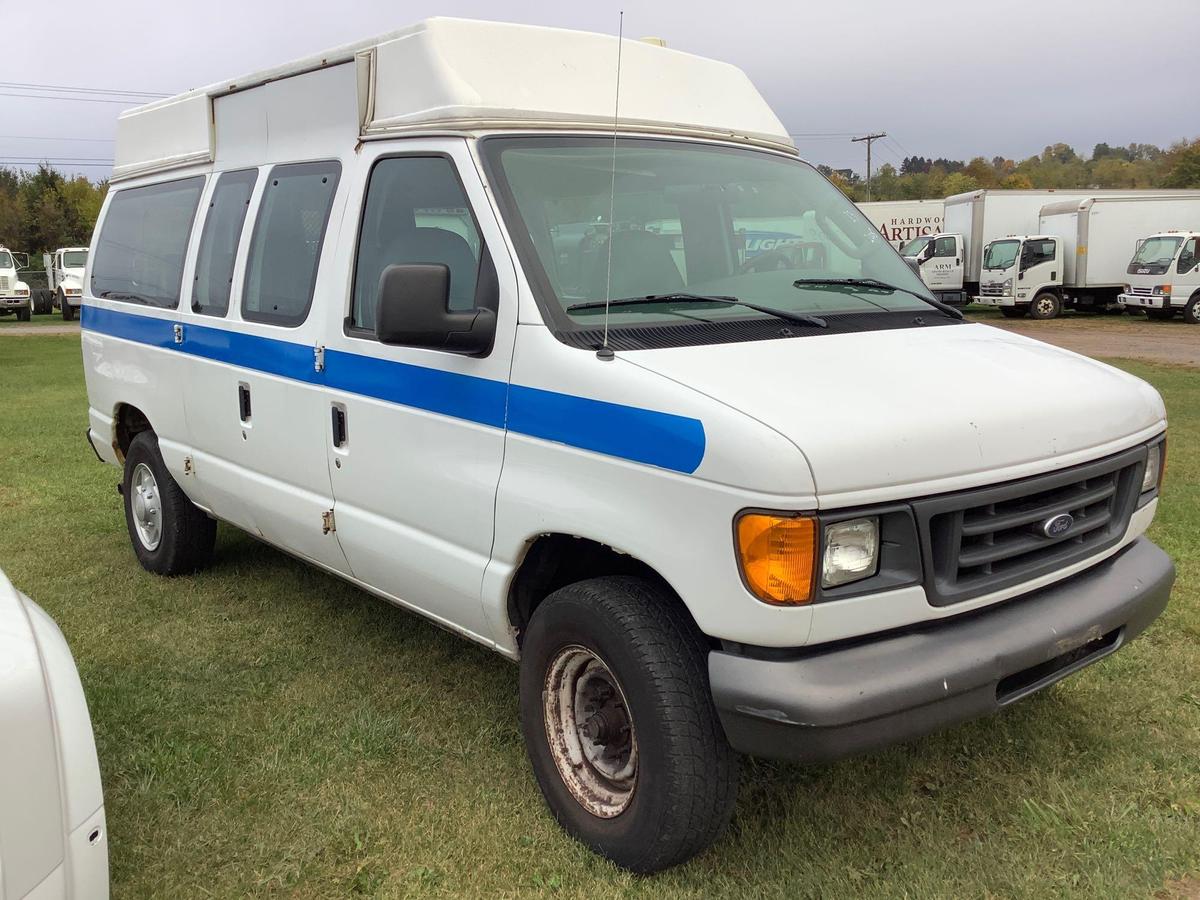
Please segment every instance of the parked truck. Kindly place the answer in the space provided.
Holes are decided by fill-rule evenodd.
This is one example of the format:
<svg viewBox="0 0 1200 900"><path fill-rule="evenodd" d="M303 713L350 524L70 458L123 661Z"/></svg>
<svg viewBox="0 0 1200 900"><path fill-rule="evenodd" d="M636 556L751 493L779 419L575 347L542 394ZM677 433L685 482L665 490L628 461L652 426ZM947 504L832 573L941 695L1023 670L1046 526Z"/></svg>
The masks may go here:
<svg viewBox="0 0 1200 900"><path fill-rule="evenodd" d="M915 239L941 232L943 228L945 201L938 199L910 200L865 202L856 204L886 240L897 249L905 247Z"/></svg>
<svg viewBox="0 0 1200 900"><path fill-rule="evenodd" d="M1118 299L1128 279L1127 269L1145 235L1173 222L1200 221L1200 191L1184 191L1163 195L1130 194L1060 201L1045 205L1040 212L1036 236L1006 237L988 244L983 255L978 303L1000 307L1008 317L1055 318L1065 309L1102 311L1114 307L1119 310Z"/></svg>
<svg viewBox="0 0 1200 900"><path fill-rule="evenodd" d="M1144 310L1150 319L1167 320L1181 312L1186 323L1195 325L1200 324L1200 231L1168 231L1150 236L1141 241L1126 271L1126 283L1117 303L1126 308Z"/></svg>
<svg viewBox="0 0 1200 900"><path fill-rule="evenodd" d="M0 246L0 315L15 314L18 321L29 321L32 310L29 285L18 278L18 261L10 250Z"/></svg>
<svg viewBox="0 0 1200 900"><path fill-rule="evenodd" d="M81 304L83 282L88 252L86 247L59 248L53 254L45 253L43 258L50 290L53 294L53 303L61 309L62 318L67 321L73 320Z"/></svg>
<svg viewBox="0 0 1200 900"><path fill-rule="evenodd" d="M971 297L979 294L984 248L997 239L1018 236L1035 236L1039 229L1038 218L1044 205L1060 201L1078 201L1093 197L1123 196L1141 198L1152 196L1193 195L1194 191L1164 191L1083 189L1047 190L979 190L946 197L943 231L933 236L918 252L907 244L904 249L906 254L914 256L924 282L944 302L960 306L969 302Z"/></svg>

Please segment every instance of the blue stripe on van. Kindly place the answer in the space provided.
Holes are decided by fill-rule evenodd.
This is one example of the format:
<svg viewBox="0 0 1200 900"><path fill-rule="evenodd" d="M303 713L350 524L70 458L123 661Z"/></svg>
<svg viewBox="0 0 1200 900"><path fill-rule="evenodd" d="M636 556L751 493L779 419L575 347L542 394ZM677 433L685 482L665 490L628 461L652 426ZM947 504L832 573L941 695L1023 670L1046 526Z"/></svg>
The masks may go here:
<svg viewBox="0 0 1200 900"><path fill-rule="evenodd" d="M467 375L334 350L326 350L324 373L314 371L312 346L184 322L185 343L175 345L173 320L84 305L81 311L82 328L157 347L174 349L218 362L401 405L559 443L610 456L686 473L695 472L704 456L706 440L702 422L697 419Z"/></svg>

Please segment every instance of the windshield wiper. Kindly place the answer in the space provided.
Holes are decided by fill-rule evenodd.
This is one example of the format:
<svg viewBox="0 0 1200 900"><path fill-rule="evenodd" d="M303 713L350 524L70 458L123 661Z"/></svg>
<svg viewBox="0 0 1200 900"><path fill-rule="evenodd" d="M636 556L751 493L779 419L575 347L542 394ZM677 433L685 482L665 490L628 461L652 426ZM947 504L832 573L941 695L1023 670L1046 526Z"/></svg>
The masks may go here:
<svg viewBox="0 0 1200 900"><path fill-rule="evenodd" d="M764 306L744 301L734 296L720 295L702 295L683 292L667 293L616 299L607 302L608 306L622 306L645 305L666 302L699 303L710 303L740 306L794 323L823 328L827 327L827 321L821 317ZM591 301L567 306L566 312L605 308L606 301Z"/></svg>
<svg viewBox="0 0 1200 900"><path fill-rule="evenodd" d="M906 288L890 284L874 278L814 278L810 279L798 279L793 282L795 288L819 287L824 286L847 287L881 291L890 293L901 292L908 294L932 306L953 317L960 319L964 318L962 312L949 305L937 300Z"/></svg>

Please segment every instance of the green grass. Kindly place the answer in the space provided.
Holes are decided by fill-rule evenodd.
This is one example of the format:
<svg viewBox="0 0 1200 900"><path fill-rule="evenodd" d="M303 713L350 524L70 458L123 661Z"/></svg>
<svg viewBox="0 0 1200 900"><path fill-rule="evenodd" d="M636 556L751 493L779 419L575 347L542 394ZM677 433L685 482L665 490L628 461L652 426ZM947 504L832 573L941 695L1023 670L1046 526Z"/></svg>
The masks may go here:
<svg viewBox="0 0 1200 900"><path fill-rule="evenodd" d="M1099 314L1088 311L1065 310L1058 321L1069 321L1073 326L1094 327L1098 326L1153 327L1168 327L1172 324L1185 324L1177 317L1173 323L1150 322L1144 315L1126 313L1121 315L1109 314ZM1000 308L974 304L963 307L963 312L968 319L987 322L997 321L1018 321L1036 326L1043 323L1027 316L1021 319L1009 320L1004 318Z"/></svg>
<svg viewBox="0 0 1200 900"><path fill-rule="evenodd" d="M1170 608L1150 631L1123 651L1000 715L869 757L813 768L748 760L733 827L720 844L690 864L649 879L622 873L564 837L545 812L527 766L516 720L516 669L509 663L222 526L215 567L198 576L166 581L140 570L129 547L115 487L118 472L97 463L83 439L86 411L78 336L0 339L0 371L9 397L0 442L0 502L6 534L0 566L61 624L78 661L95 726L106 793L114 897L452 895L890 897L1148 897L1173 878L1193 887L1200 870L1200 444L1200 370L1127 364L1164 392L1172 420L1168 487L1152 536L1179 562L1180 577Z"/></svg>

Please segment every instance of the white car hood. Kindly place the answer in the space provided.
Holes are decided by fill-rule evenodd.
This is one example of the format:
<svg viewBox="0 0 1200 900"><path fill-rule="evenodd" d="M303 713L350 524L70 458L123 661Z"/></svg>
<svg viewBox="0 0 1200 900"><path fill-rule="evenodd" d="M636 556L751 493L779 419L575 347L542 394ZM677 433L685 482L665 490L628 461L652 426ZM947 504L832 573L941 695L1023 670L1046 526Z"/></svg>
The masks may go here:
<svg viewBox="0 0 1200 900"><path fill-rule="evenodd" d="M623 358L721 401L770 426L791 440L809 461L821 506L829 507L904 498L1002 481L1068 466L1116 452L1150 437L1165 426L1165 409L1156 391L1143 381L1111 367L1042 342L979 324L954 325L631 352Z"/></svg>

